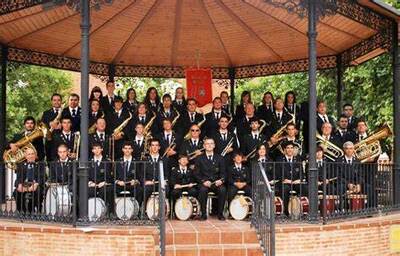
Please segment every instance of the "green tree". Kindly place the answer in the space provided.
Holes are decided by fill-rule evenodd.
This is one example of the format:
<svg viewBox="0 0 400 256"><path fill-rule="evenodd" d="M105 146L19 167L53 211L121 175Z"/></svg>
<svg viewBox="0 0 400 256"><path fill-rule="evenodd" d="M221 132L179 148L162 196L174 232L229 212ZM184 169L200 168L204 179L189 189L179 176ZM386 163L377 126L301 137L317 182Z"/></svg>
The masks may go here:
<svg viewBox="0 0 400 256"><path fill-rule="evenodd" d="M41 118L42 112L49 108L50 97L55 92L61 93L65 101L67 95L70 91L72 87L72 79L70 74L59 70L30 65L10 64L9 66L7 78L8 79L7 86L7 139L11 138L14 134L20 132L23 128L23 121L26 116L32 116L37 119Z"/></svg>

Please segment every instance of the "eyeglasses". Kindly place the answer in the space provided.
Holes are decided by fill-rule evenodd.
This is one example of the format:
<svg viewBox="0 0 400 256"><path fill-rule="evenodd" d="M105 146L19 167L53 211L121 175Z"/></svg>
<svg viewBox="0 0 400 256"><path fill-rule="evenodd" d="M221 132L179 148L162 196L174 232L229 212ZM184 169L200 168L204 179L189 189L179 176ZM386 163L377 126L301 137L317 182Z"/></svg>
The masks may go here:
<svg viewBox="0 0 400 256"><path fill-rule="evenodd" d="M192 132L199 132L201 130L197 129L191 129Z"/></svg>

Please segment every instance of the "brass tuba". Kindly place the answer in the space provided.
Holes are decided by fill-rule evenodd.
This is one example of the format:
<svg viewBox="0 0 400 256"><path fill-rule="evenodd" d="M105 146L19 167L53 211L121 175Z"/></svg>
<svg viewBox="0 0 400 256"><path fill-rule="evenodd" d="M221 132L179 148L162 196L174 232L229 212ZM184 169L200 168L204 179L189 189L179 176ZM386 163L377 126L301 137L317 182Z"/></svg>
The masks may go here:
<svg viewBox="0 0 400 256"><path fill-rule="evenodd" d="M5 151L3 155L3 160L7 163L7 167L11 169L16 169L16 164L23 162L25 159L25 153L26 149L30 148L36 152L36 150L32 144L31 142L38 138L42 138L46 136L47 132L47 128L43 124L39 124L31 133L25 136L15 143L15 144L18 148L17 152L12 152L11 149Z"/></svg>
<svg viewBox="0 0 400 256"><path fill-rule="evenodd" d="M392 135L392 131L390 127L386 124L384 124L384 125L371 135L365 139L359 142L354 145L355 151L355 155L359 161L363 163L378 156L382 153L382 150L380 144L380 140L388 137Z"/></svg>
<svg viewBox="0 0 400 256"><path fill-rule="evenodd" d="M333 161L343 156L344 154L343 150L331 142L327 140L317 132L316 136L317 138L317 145L318 145L322 148L324 152L324 156Z"/></svg>

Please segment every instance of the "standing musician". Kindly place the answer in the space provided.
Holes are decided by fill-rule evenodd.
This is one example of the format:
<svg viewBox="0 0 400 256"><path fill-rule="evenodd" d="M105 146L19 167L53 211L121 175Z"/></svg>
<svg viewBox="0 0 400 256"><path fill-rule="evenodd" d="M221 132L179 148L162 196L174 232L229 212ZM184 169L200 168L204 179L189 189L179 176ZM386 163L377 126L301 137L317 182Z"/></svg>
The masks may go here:
<svg viewBox="0 0 400 256"><path fill-rule="evenodd" d="M260 133L259 129L260 127L260 121L257 117L253 117L250 121L251 125L251 132L245 136L243 140L242 149L245 156L244 157L244 161L248 161L255 155L257 148L260 144L264 144L266 142L266 138L264 134Z"/></svg>
<svg viewBox="0 0 400 256"><path fill-rule="evenodd" d="M62 107L62 97L59 93L54 93L51 97L51 102L52 108L45 111L43 113L42 117L41 122L45 124L49 129L54 130L61 129L61 127L59 121L61 120L56 120L56 118L60 113L61 115Z"/></svg>
<svg viewBox="0 0 400 256"><path fill-rule="evenodd" d="M295 147L295 156L297 156L301 157L302 155L302 141L299 139L297 139L298 131L295 124L293 123L289 123L286 127L286 131L285 129L286 134L277 146L271 148L271 152L272 156L273 159L277 159L283 156L283 146L286 142L290 141L294 143Z"/></svg>
<svg viewBox="0 0 400 256"><path fill-rule="evenodd" d="M187 155L189 159L190 165L194 165L195 160L193 160L202 154L204 149L203 144L203 142L200 137L201 133L201 131L198 125L197 124L193 124L190 128L190 139L183 141L183 142L180 148L180 154L183 155Z"/></svg>
<svg viewBox="0 0 400 256"><path fill-rule="evenodd" d="M184 111L181 115L180 119L181 133L183 136L190 132L190 127L194 124L198 124L204 121L205 117L201 114L196 112L197 106L197 102L195 99L191 98L187 100L187 111Z"/></svg>
<svg viewBox="0 0 400 256"><path fill-rule="evenodd" d="M184 95L184 89L181 87L177 87L175 91L175 98L173 102L173 108L177 110L181 115L186 111L187 106L187 102Z"/></svg>
<svg viewBox="0 0 400 256"><path fill-rule="evenodd" d="M179 152L179 148L181 144L181 140L180 136L175 133L172 129L172 123L171 119L167 118L166 118L162 121L163 131L158 135L158 139L160 143L161 148L160 149L160 153L161 155L169 158L170 169L172 165L176 165L177 160L177 152Z"/></svg>
<svg viewBox="0 0 400 256"><path fill-rule="evenodd" d="M147 108L148 109L152 112L157 113L160 107L160 98L158 94L157 89L154 87L150 87L147 91L143 102L146 104Z"/></svg>
<svg viewBox="0 0 400 256"><path fill-rule="evenodd" d="M93 134L89 134L89 146L90 150L89 155L90 158L94 156L91 150L93 146L94 143L98 143L101 144L103 149L105 149L102 154L104 158L108 158L111 152L107 152L109 151L109 146L110 138L108 134L106 132L106 122L105 118L101 117L97 119L95 124L96 130Z"/></svg>
<svg viewBox="0 0 400 256"><path fill-rule="evenodd" d="M155 134L161 133L163 129L163 120L166 119L174 120L180 114L173 108L172 103L172 98L169 94L165 94L162 98L162 104L158 112L157 113L157 122L156 120L157 133ZM175 127L174 130L176 131Z"/></svg>
<svg viewBox="0 0 400 256"><path fill-rule="evenodd" d="M63 185L68 185L71 190L73 181L72 178L72 167L73 169L72 162L68 156L68 149L67 145L63 144L60 144L57 149L58 160L55 162L50 162L49 165L50 169L48 182L53 183L57 183Z"/></svg>
<svg viewBox="0 0 400 256"><path fill-rule="evenodd" d="M234 198L239 190L243 190L246 196L251 197L252 195L251 185L252 179L251 172L250 168L243 165L243 154L239 151L235 151L233 154L233 164L229 166L228 171L228 176L227 180L228 186L228 203L230 203Z"/></svg>
<svg viewBox="0 0 400 256"><path fill-rule="evenodd" d="M151 196L152 192L157 192L159 187L159 172L160 164L162 161L164 173L164 178L166 181L169 179L168 158L160 156L160 142L156 139L152 138L149 142L149 154L147 158L148 163L145 165L145 169L144 174L142 181L144 185L144 199L143 201L146 206L148 198ZM167 199L168 197L168 186L165 186L165 191Z"/></svg>
<svg viewBox="0 0 400 256"><path fill-rule="evenodd" d="M94 127L95 124L97 119L105 116L104 112L101 110L100 109L100 104L99 100L95 99L93 99L89 102L90 106L90 110L89 123L89 127Z"/></svg>
<svg viewBox="0 0 400 256"><path fill-rule="evenodd" d="M219 97L215 97L213 101L213 107L211 112L206 114L205 119L206 117L206 120L203 127L204 127L203 132L204 130L204 136L208 137L212 137L217 131L219 127L218 125L219 119L223 116L228 116L222 109L222 102L220 98Z"/></svg>
<svg viewBox="0 0 400 256"><path fill-rule="evenodd" d="M277 186L277 190L281 192L285 207L285 212L288 216L288 206L289 198L291 191L296 192L298 196L304 196L308 194L308 186L304 183L307 175L303 174L301 163L299 157L294 156L294 148L295 146L293 142L289 141L284 145L284 156L278 159L278 164L277 177L280 177L281 183L282 184Z"/></svg>
<svg viewBox="0 0 400 256"><path fill-rule="evenodd" d="M216 153L224 157L226 164L231 164L232 158L232 154L231 154L234 150L238 149L238 145L237 138L234 132L228 130L229 121L228 117L225 117L225 116L220 118L219 123L219 128L218 132L213 138L216 144L216 148L215 149Z"/></svg>
<svg viewBox="0 0 400 256"><path fill-rule="evenodd" d="M98 197L104 200L106 204L109 213L113 212L114 208L114 196L112 184L114 179L114 175L112 172L112 164L109 159L103 157L103 149L102 145L98 143L93 143L92 148L93 158L89 161L91 161L89 168L88 195L89 198Z"/></svg>
<svg viewBox="0 0 400 256"><path fill-rule="evenodd" d="M129 111L133 114L135 114L137 107L139 103L137 99L137 97L136 92L134 88L129 88L126 93L126 99L123 104L123 108L127 109Z"/></svg>
<svg viewBox="0 0 400 256"><path fill-rule="evenodd" d="M268 91L264 93L262 101L262 105L260 105L257 109L257 116L259 117L268 123L272 118L272 114L274 110L273 101L274 103L274 98L272 93Z"/></svg>
<svg viewBox="0 0 400 256"><path fill-rule="evenodd" d="M273 182L278 179L276 177L274 165L268 155L269 151L269 149L267 145L265 144L260 144L257 148L257 154L256 158L257 164L262 164L268 179L269 180L271 185L272 185L276 184Z"/></svg>
<svg viewBox="0 0 400 256"><path fill-rule="evenodd" d="M361 119L360 118L357 122L356 131L352 138L351 137L351 141L355 144L361 141L366 139L368 136L368 127L365 120Z"/></svg>
<svg viewBox="0 0 400 256"><path fill-rule="evenodd" d="M103 96L100 101L102 111L103 110L108 116L108 113L112 113L114 109L114 98L117 96L114 94L115 88L115 82L110 80L106 82L106 85L107 95Z"/></svg>
<svg viewBox="0 0 400 256"><path fill-rule="evenodd" d="M220 94L220 96L222 104L222 110L228 115L232 116L232 114L230 108L230 104L229 100L230 98L228 92L224 91L223 90Z"/></svg>
<svg viewBox="0 0 400 256"><path fill-rule="evenodd" d="M74 133L75 132L80 130L81 112L81 108L79 106L79 95L72 93L69 97L68 103L68 107L64 108L62 112L61 117L62 118L68 117L71 121L72 125L71 129Z"/></svg>
<svg viewBox="0 0 400 256"><path fill-rule="evenodd" d="M89 99L89 103L92 99L96 99L100 101L101 101L101 100L103 96L103 94L101 88L98 86L94 86L91 91L90 94Z"/></svg>
<svg viewBox="0 0 400 256"><path fill-rule="evenodd" d="M154 122L151 125L150 130L153 135L157 134L156 131L156 125L154 121L155 121L156 116L156 112L150 112L148 109L147 105L143 103L141 103L138 105L137 112L134 117L133 122L133 126L136 127L136 123L141 123L145 128L148 123L150 122Z"/></svg>
<svg viewBox="0 0 400 256"><path fill-rule="evenodd" d="M279 129L285 125L294 118L293 117L293 116L285 110L283 100L280 98L276 98L275 101L274 106L274 110L272 113L272 118L268 127L265 132L267 138L270 139Z"/></svg>
<svg viewBox="0 0 400 256"><path fill-rule="evenodd" d="M317 104L317 130L321 135L322 133L322 124L325 123L330 123L332 127L333 131L335 128L335 122L333 118L333 117L327 115L327 107L325 102L323 101L319 101Z"/></svg>
<svg viewBox="0 0 400 256"><path fill-rule="evenodd" d="M296 125L296 129L300 130L300 105L297 104L296 100L296 96L294 92L295 91L289 91L285 94L285 98L284 103L286 111L295 116Z"/></svg>
<svg viewBox="0 0 400 256"><path fill-rule="evenodd" d="M178 160L178 164L176 167L172 168L171 173L170 182L172 190L171 194L174 201L181 197L184 191L188 192L188 196L197 198L198 194L196 182L196 178L194 174L194 170L188 167L189 162L189 158L185 155L179 155Z"/></svg>
<svg viewBox="0 0 400 256"><path fill-rule="evenodd" d="M135 159L134 160L133 154L134 150L132 144L126 140L123 145L122 149L123 153L123 157L119 159L116 165L116 193L117 197L123 196L122 192L130 192L130 197L134 197L138 202L140 206L143 198L143 190L141 186L141 181L140 183L141 178L138 172L138 166L134 163Z"/></svg>
<svg viewBox="0 0 400 256"><path fill-rule="evenodd" d="M13 153L16 153L18 149L17 142L24 138L25 136L29 136L32 132L34 132L36 127L36 123L34 118L30 116L29 116L24 119L24 130L22 133L16 134L14 135L12 140L9 143L9 147ZM44 160L45 155L45 151L42 137L40 137L35 139L31 142L37 153L38 160L40 161Z"/></svg>
<svg viewBox="0 0 400 256"><path fill-rule="evenodd" d="M237 119L236 125L237 127L237 132L240 144L242 145L244 143L244 139L246 136L246 135L250 134L251 130L250 126L251 122L252 119L256 116L255 113L255 108L253 104L251 103L247 103L244 110L245 113L241 119Z"/></svg>
<svg viewBox="0 0 400 256"><path fill-rule="evenodd" d="M226 189L225 184L226 177L225 162L222 157L214 152L215 146L214 140L210 138L206 138L204 141L205 153L197 158L195 166L197 180L200 185L199 194L199 200L201 207L201 220L207 220L206 203L207 205L208 192L213 192L217 195L218 205L218 210L217 212L219 220L225 220L223 213L226 195Z"/></svg>
<svg viewBox="0 0 400 256"><path fill-rule="evenodd" d="M341 143L340 138L336 137L337 136L332 135L332 125L328 122L324 123L323 123L321 127L321 132L322 130L321 136L325 139L323 140L328 141L339 147L341 147Z"/></svg>
<svg viewBox="0 0 400 256"><path fill-rule="evenodd" d="M252 103L251 99L251 95L250 91L243 91L241 95L240 104L236 106L235 116L236 120L240 120L244 117L246 113L245 114L245 109L247 104Z"/></svg>
<svg viewBox="0 0 400 256"><path fill-rule="evenodd" d="M348 125L347 129L354 131L356 129L359 118L358 118L354 116L354 112L353 105L348 103L343 105L343 115L347 117L348 121Z"/></svg>
<svg viewBox="0 0 400 256"><path fill-rule="evenodd" d="M349 129L348 128L348 119L345 115L341 115L338 122L338 127L334 133L333 136L338 143L340 142L339 147L342 148L343 144L348 141L350 141L355 137L355 133L353 130Z"/></svg>
<svg viewBox="0 0 400 256"><path fill-rule="evenodd" d="M146 142L145 140L144 133L144 127L142 123L137 123L135 128L135 132L134 133L130 133L128 134L129 140L133 146L133 155L134 159L139 160L141 159L142 154L144 154L145 147L144 146Z"/></svg>
<svg viewBox="0 0 400 256"><path fill-rule="evenodd" d="M72 127L72 123L70 117L66 116L68 117L63 117L61 120L61 130L56 133L53 134L52 142L51 159L56 161L57 157L57 150L59 145L64 144L68 147L69 154L68 154L71 159L75 159L79 156L76 155L77 152L73 152L74 150L74 143L76 134L75 133L71 131Z"/></svg>
<svg viewBox="0 0 400 256"><path fill-rule="evenodd" d="M15 189L16 205L18 212L22 213L26 213L41 212L43 193L44 180L45 168L44 163L39 163L35 161L37 157L36 153L32 148L28 148L25 152L26 161L17 165L17 169L15 185Z"/></svg>

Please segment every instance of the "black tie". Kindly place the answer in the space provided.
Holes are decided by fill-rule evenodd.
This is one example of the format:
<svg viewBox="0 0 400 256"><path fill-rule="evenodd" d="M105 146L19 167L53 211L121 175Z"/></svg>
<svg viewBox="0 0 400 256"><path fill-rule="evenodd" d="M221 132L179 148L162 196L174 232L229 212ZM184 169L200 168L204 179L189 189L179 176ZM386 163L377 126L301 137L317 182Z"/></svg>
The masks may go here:
<svg viewBox="0 0 400 256"><path fill-rule="evenodd" d="M143 123L144 125L145 121L145 117L142 116L141 119L141 123Z"/></svg>
<svg viewBox="0 0 400 256"><path fill-rule="evenodd" d="M222 133L223 141L226 141L226 133Z"/></svg>
<svg viewBox="0 0 400 256"><path fill-rule="evenodd" d="M75 117L76 115L76 110L74 108L72 111L72 117Z"/></svg>
<svg viewBox="0 0 400 256"><path fill-rule="evenodd" d="M197 147L197 140L194 140L193 143L194 146Z"/></svg>
<svg viewBox="0 0 400 256"><path fill-rule="evenodd" d="M157 158L153 158L153 162L156 163L157 162Z"/></svg>
<svg viewBox="0 0 400 256"><path fill-rule="evenodd" d="M211 162L212 160L212 155L211 155L208 157Z"/></svg>
<svg viewBox="0 0 400 256"><path fill-rule="evenodd" d="M59 110L55 109L54 114L57 115L58 115L58 111Z"/></svg>
<svg viewBox="0 0 400 256"><path fill-rule="evenodd" d="M219 118L219 113L217 111L216 116L217 121Z"/></svg>
<svg viewBox="0 0 400 256"><path fill-rule="evenodd" d="M141 146L141 140L137 140L137 145Z"/></svg>
<svg viewBox="0 0 400 256"><path fill-rule="evenodd" d="M170 141L170 134L167 134L166 137L166 141L169 145Z"/></svg>
<svg viewBox="0 0 400 256"><path fill-rule="evenodd" d="M254 136L254 140L257 140L258 139L258 135L256 133Z"/></svg>
<svg viewBox="0 0 400 256"><path fill-rule="evenodd" d="M29 169L32 169L33 168L33 164L31 162L28 166Z"/></svg>
<svg viewBox="0 0 400 256"><path fill-rule="evenodd" d="M326 123L327 123L327 120L324 114L323 118L323 122Z"/></svg>
<svg viewBox="0 0 400 256"><path fill-rule="evenodd" d="M69 141L70 139L70 134L66 134L66 140Z"/></svg>
<svg viewBox="0 0 400 256"><path fill-rule="evenodd" d="M100 141L104 141L104 136L102 132L100 135Z"/></svg>
<svg viewBox="0 0 400 256"><path fill-rule="evenodd" d="M277 113L278 120L280 123L281 119L281 114L279 113Z"/></svg>
<svg viewBox="0 0 400 256"><path fill-rule="evenodd" d="M191 121L193 124L194 120L194 113L191 113Z"/></svg>

